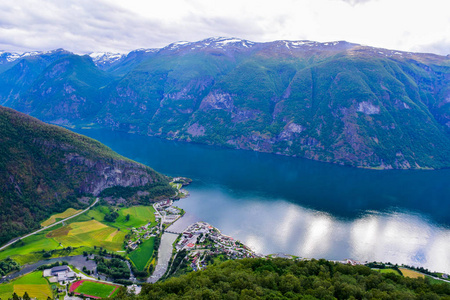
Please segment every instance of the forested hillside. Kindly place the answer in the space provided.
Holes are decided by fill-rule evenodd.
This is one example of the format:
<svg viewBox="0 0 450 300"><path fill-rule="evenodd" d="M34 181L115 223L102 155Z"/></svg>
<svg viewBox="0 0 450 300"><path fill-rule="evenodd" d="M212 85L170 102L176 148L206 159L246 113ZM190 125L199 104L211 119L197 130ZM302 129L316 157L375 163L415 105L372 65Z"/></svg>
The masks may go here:
<svg viewBox="0 0 450 300"><path fill-rule="evenodd" d="M136 296L123 292L115 299L309 299L390 299L394 300L405 299L450 299L450 284L446 283L438 284L432 284L426 279L413 279L390 273L383 274L372 270L365 266L354 266L335 263L324 260L300 261L281 259L244 259L225 262L219 265L209 266L206 270L191 273L162 282L144 286L140 294Z"/></svg>
<svg viewBox="0 0 450 300"><path fill-rule="evenodd" d="M8 108L0 107L0 244L4 243L10 239L24 233L40 227L39 222L47 218L52 214L64 211L69 207L80 208L87 205L78 201L80 197L85 196L94 197L105 189L117 186L130 187L139 187L143 190L151 191L156 188L159 195L164 194L169 197L175 193L169 185L167 178L148 167L134 162L119 155L97 141L56 126L46 124L36 119Z"/></svg>

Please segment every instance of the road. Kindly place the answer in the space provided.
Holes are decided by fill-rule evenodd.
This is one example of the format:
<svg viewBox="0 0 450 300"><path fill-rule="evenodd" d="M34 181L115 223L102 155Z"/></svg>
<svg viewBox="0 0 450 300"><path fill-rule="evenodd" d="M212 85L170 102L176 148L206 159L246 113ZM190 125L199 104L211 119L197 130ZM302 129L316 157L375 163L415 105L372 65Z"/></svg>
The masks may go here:
<svg viewBox="0 0 450 300"><path fill-rule="evenodd" d="M158 203L155 203L152 205L155 211L155 213L159 215L160 219L160 232L162 232L162 228L163 230L162 226L164 222L164 217L155 206Z"/></svg>
<svg viewBox="0 0 450 300"><path fill-rule="evenodd" d="M44 227L40 229L28 234L21 237L16 238L12 240L6 244L0 247L0 251L1 251L12 244L21 239L23 239L38 233L42 231L62 223L66 221L82 214L89 210L92 207L99 201L99 198L97 197L93 204L92 204L87 208L84 210L73 215L62 220L56 222L50 225Z"/></svg>

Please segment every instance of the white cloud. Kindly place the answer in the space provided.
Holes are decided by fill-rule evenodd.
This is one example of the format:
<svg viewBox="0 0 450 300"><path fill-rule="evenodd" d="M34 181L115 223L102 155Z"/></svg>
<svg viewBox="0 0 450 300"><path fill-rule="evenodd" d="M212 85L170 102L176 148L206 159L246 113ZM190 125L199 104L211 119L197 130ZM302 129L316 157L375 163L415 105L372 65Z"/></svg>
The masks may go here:
<svg viewBox="0 0 450 300"><path fill-rule="evenodd" d="M409 51L422 51L448 54L450 41L450 18L447 0L410 1L396 0L281 0L277 1L241 0L214 1L206 0L185 0L148 1L132 0L124 1L82 0L78 1L44 0L25 0L20 2L4 1L0 4L0 49L21 51L30 50L47 50L61 47L76 52L103 51L114 51L125 52L138 48L162 47L172 42L181 40L194 41L213 36L223 36L238 37L255 41L268 41L282 39L328 41L342 40L374 46Z"/></svg>

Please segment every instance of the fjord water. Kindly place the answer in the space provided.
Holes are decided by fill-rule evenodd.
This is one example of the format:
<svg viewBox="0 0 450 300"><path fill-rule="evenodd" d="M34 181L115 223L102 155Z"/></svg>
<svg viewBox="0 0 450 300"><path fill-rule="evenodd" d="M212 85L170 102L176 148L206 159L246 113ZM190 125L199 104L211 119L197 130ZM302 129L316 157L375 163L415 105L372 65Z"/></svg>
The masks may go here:
<svg viewBox="0 0 450 300"><path fill-rule="evenodd" d="M448 200L450 193L450 170L424 171L381 171L360 169L269 154L217 148L208 146L170 141L133 134L103 130L76 130L104 143L120 154L150 166L160 172L173 176L186 176L194 180L188 188L191 195L176 204L197 218L208 222L223 232L240 240L259 253L285 253L310 258L344 259L349 258L361 261L380 261L421 266L435 271L450 272L450 204Z"/></svg>

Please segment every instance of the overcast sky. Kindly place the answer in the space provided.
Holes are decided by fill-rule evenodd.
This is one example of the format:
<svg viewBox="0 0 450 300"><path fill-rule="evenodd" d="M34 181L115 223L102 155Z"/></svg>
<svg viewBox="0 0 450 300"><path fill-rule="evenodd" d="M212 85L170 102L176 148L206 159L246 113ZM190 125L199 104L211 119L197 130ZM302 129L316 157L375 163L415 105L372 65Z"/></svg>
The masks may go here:
<svg viewBox="0 0 450 300"><path fill-rule="evenodd" d="M34 50L47 50L62 48L78 53L99 51L120 52L125 53L138 48L159 48L176 41L196 41L214 36L237 37L257 42L285 39L294 40L310 40L323 42L342 40L366 45L407 51L430 52L445 55L450 54L450 0L444 0L270 0L121 0L0 0L0 50L20 52Z"/></svg>

